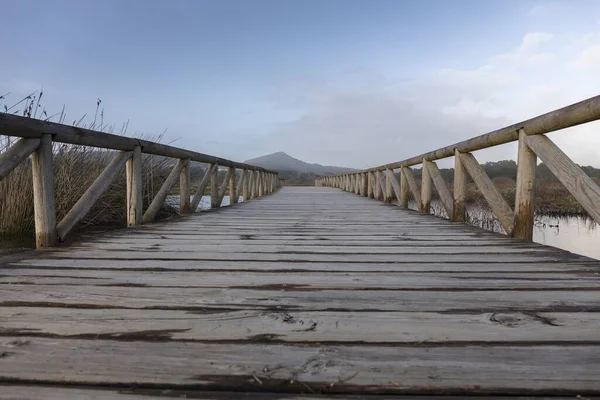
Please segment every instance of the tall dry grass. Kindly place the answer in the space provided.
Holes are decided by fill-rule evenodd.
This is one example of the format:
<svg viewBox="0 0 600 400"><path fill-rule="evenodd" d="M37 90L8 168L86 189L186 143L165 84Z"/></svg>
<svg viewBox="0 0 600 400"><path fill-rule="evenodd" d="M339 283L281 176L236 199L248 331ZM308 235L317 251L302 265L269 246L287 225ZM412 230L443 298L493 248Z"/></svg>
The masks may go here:
<svg viewBox="0 0 600 400"><path fill-rule="evenodd" d="M55 143L53 147L53 167L57 221L62 219L112 159L116 152L95 148ZM32 176L30 158L15 169L4 179L0 181L0 248L7 245L30 245L33 241L34 223ZM110 186L78 226L79 229L92 226L115 227L126 225L126 180L124 171ZM62 123L67 119L67 114L63 105L62 111L51 115L40 101L44 96L43 90L29 94L10 105L6 104L7 94L0 96L0 111L7 112L30 118L35 118ZM144 209L148 206L170 172L176 160L143 154L142 159L143 193ZM105 124L104 109L100 109L102 101L98 99L95 105L95 111L86 123L87 114L73 122L74 126L125 135L129 122L123 124L117 132L114 125ZM19 138L5 136L0 134L0 154L16 142ZM177 210L171 204L165 203L157 218L164 218L177 214ZM145 139L156 141L162 141L162 134Z"/></svg>
<svg viewBox="0 0 600 400"><path fill-rule="evenodd" d="M54 144L53 149L53 167L57 221L61 220L107 165L116 152L61 144ZM0 182L0 239L27 245L33 238L34 224L31 162L29 158ZM126 226L126 181L125 174L121 173L97 202L79 225L79 228L94 226ZM167 158L147 155L143 155L142 160L143 191L144 207L148 206L171 170L174 161ZM177 210L166 202L157 218L164 218L177 214Z"/></svg>

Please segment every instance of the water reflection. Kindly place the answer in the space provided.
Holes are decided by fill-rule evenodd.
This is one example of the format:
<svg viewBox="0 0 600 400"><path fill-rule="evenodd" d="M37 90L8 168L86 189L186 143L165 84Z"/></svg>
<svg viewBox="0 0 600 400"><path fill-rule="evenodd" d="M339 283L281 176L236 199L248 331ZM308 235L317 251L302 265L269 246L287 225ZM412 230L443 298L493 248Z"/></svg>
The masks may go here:
<svg viewBox="0 0 600 400"><path fill-rule="evenodd" d="M594 258L600 260L600 227L592 218L576 217L555 217L543 215L536 215L533 236L534 242L559 248L578 254ZM467 211L467 219L470 224L498 233L505 233L498 220L489 209L479 206L468 206ZM433 214L447 218L445 210L439 201L432 201L431 208ZM408 208L417 209L415 202L410 202Z"/></svg>

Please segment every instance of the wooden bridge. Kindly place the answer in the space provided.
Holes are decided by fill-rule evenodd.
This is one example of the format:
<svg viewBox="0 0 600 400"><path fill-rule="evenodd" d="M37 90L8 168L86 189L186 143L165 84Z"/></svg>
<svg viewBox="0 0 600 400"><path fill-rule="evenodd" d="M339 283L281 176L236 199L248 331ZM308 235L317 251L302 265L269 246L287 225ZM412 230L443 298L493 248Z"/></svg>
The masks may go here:
<svg viewBox="0 0 600 400"><path fill-rule="evenodd" d="M0 260L0 399L123 399L182 398L313 399L335 394L343 398L394 398L398 395L509 395L583 397L600 394L600 261L531 242L536 155L540 157L594 218L600 219L600 188L542 134L600 118L600 96L518 124L405 161L348 174L320 178L316 187L279 187L276 172L167 146L50 123L0 114L0 133L23 138L0 157L0 179L32 155L37 245L46 249L15 254ZM114 149L114 160L66 216L56 224L52 178L52 142ZM126 165L128 228L103 233L81 232L70 246L55 246L73 229L123 167ZM514 209L501 197L470 151L519 140L517 198ZM468 173L484 195L508 235L492 233L464 223L464 182ZM143 205L139 190L141 153L175 158L173 170L151 203ZM182 218L148 223L179 179ZM452 192L441 179L435 160L455 156L456 173ZM189 164L195 161L209 164L194 196L190 192ZM429 216L429 201L435 187L450 219ZM209 184L213 209L193 212ZM420 188L409 167L423 162ZM228 169L219 189L217 172L220 165ZM406 209L410 195L420 206L420 211ZM219 207L227 192L233 200L230 207ZM239 193L245 201L236 205Z"/></svg>

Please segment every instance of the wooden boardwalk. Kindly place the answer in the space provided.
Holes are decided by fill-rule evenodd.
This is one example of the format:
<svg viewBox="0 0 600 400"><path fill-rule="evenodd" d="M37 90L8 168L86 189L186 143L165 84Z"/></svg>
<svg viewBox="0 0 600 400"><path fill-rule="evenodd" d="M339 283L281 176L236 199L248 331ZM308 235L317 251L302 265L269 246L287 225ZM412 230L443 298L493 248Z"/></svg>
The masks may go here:
<svg viewBox="0 0 600 400"><path fill-rule="evenodd" d="M330 188L285 188L261 199L167 222L82 238L76 245L4 261L0 269L0 398L95 398L144 399L153 397L243 398L233 392L259 392L246 398L300 398L292 394L340 393L345 394L459 394L590 395L600 393L600 262L552 248L513 239Z"/></svg>

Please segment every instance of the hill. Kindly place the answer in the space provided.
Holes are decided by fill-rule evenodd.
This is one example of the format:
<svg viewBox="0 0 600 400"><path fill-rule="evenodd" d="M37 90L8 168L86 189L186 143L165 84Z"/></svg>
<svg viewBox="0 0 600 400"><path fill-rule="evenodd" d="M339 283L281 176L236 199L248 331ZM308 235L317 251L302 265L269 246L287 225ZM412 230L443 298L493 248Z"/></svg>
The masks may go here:
<svg viewBox="0 0 600 400"><path fill-rule="evenodd" d="M263 156L245 161L245 163L281 172L294 172L320 175L331 174L336 174L345 172L354 171L354 169L342 167L330 166L325 166L318 164L313 164L305 162L290 156L284 152L278 152Z"/></svg>

